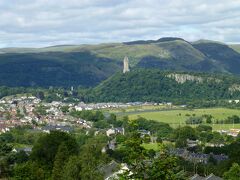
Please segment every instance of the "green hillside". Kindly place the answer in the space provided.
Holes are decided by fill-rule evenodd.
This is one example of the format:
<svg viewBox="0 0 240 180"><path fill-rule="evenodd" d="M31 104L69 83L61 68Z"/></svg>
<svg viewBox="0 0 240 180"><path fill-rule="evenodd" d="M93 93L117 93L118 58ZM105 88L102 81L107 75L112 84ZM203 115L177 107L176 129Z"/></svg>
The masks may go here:
<svg viewBox="0 0 240 180"><path fill-rule="evenodd" d="M48 52L43 53L27 53L19 55L20 54L0 54L0 85L13 86L22 86L26 87L31 86L39 86L43 87L56 86L66 87L75 86L94 86L107 78L113 74L120 69L122 63L116 63L110 59L97 57L87 52L73 52L69 53L55 52Z"/></svg>
<svg viewBox="0 0 240 180"><path fill-rule="evenodd" d="M157 70L148 70L139 69L125 74L119 73L108 79L92 90L91 97L96 98L93 100L100 101L116 101L120 102L139 101L160 101L195 100L199 99L212 100L224 99L233 98L240 98L240 79L235 77L197 73L190 73L164 72Z"/></svg>
<svg viewBox="0 0 240 180"><path fill-rule="evenodd" d="M95 86L115 73L121 71L122 67L122 61L125 56L129 57L131 69L141 68L177 71L219 73L223 73L236 75L240 75L240 54L225 44L213 41L203 40L191 43L179 38L162 38L158 40L139 41L120 43L110 43L94 45L62 45L43 48L8 48L0 49L0 86L4 85L9 86L39 86L43 87L54 86L61 86L65 87L74 86Z"/></svg>

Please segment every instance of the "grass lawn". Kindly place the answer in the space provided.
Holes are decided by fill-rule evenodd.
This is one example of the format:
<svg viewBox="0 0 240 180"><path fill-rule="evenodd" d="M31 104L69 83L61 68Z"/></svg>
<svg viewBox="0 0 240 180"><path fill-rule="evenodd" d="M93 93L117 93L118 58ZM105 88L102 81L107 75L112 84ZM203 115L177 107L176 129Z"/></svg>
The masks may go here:
<svg viewBox="0 0 240 180"><path fill-rule="evenodd" d="M145 149L149 150L152 149L156 151L160 150L160 148L159 143L143 143L142 145Z"/></svg>
<svg viewBox="0 0 240 180"><path fill-rule="evenodd" d="M11 145L15 148L28 148L32 147L32 145L26 144L13 143L9 143L9 145Z"/></svg>
<svg viewBox="0 0 240 180"><path fill-rule="evenodd" d="M174 143L168 141L164 141L161 143L143 143L142 145L145 149L149 150L152 149L156 151L162 150L165 149L165 146L172 147L174 146Z"/></svg>
<svg viewBox="0 0 240 180"><path fill-rule="evenodd" d="M129 119L135 119L140 116L150 120L155 120L160 122L164 122L169 124L173 127L181 126L185 125L185 120L190 117L188 117L187 114L190 115L201 116L205 114L208 114L213 116L214 120L221 120L225 119L230 116L235 115L236 115L240 116L240 110L236 109L220 108L207 108L205 109L184 110L166 110L151 112L138 112L129 114ZM212 125L215 130L223 129L240 128L240 125L225 124L221 125L222 124L215 124L217 125Z"/></svg>

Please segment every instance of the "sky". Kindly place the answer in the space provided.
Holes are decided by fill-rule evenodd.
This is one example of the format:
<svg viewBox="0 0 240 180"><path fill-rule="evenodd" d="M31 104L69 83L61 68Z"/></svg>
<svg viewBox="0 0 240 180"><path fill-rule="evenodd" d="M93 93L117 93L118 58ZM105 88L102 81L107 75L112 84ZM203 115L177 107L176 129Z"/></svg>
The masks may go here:
<svg viewBox="0 0 240 180"><path fill-rule="evenodd" d="M155 40L164 37L180 37L189 41L193 41L201 39L206 39L230 43L240 43L240 0L0 0L0 47L40 47L67 44L93 44L113 42L124 42L136 40Z"/></svg>

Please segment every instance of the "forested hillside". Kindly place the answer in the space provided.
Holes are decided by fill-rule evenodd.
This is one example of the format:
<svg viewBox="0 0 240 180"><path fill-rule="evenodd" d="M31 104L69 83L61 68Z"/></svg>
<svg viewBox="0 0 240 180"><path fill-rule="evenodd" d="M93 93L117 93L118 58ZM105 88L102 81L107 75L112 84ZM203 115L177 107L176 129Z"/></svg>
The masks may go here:
<svg viewBox="0 0 240 180"><path fill-rule="evenodd" d="M59 52L47 52L45 53L37 53L15 54L0 54L0 85L13 86L17 87L20 86L28 87L37 86L43 87L56 86L60 87L81 86L94 86L107 78L113 74L121 68L121 62L115 62L107 58L103 58L97 57L88 52L73 52L69 53Z"/></svg>
<svg viewBox="0 0 240 180"><path fill-rule="evenodd" d="M215 75L200 73L165 72L157 70L151 70L137 69L137 70L124 74L119 73L113 76L92 90L91 96L94 100L101 101L115 101L119 102L140 101L160 101L194 100L198 99L213 100L223 99L240 98L240 79L235 77L229 76L219 75Z"/></svg>

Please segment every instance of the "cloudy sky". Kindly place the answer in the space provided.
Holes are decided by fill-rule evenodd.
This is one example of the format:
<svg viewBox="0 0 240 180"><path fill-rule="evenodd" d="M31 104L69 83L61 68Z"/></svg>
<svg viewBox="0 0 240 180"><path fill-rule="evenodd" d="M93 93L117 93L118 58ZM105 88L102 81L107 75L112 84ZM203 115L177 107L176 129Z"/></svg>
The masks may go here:
<svg viewBox="0 0 240 180"><path fill-rule="evenodd" d="M86 44L110 42L119 42L143 39L155 39L168 36L181 37L187 40L192 41L199 39L208 39L233 43L240 43L240 0L143 0L0 0L0 47L38 47L62 44Z"/></svg>

